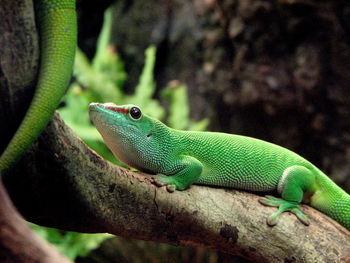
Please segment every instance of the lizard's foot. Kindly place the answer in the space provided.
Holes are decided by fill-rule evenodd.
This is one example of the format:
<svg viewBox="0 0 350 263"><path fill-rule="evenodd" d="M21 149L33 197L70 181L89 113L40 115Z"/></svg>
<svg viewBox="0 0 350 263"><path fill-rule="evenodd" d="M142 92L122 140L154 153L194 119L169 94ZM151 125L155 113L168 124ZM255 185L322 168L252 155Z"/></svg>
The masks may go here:
<svg viewBox="0 0 350 263"><path fill-rule="evenodd" d="M159 187L166 186L167 191L171 193L175 191L176 190L184 190L184 189L179 182L177 182L175 178L171 176L167 176L163 174L158 174L153 176L152 176L151 180L153 184L154 184Z"/></svg>
<svg viewBox="0 0 350 263"><path fill-rule="evenodd" d="M297 216L297 217L303 224L308 225L310 224L308 218L304 213L300 211L298 203L290 202L281 198L277 198L272 196L266 195L266 197L264 198L259 199L259 202L264 205L269 206L275 207L279 207L278 211L270 215L267 219L267 224L270 226L275 226L277 223L279 217L283 212L287 212L287 211L291 212Z"/></svg>

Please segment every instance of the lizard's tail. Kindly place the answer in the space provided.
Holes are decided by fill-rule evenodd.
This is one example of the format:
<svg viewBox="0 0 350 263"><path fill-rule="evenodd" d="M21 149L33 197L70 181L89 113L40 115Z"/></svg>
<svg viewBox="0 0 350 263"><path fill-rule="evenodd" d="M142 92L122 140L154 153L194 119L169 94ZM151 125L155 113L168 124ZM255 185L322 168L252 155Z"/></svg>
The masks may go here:
<svg viewBox="0 0 350 263"><path fill-rule="evenodd" d="M315 193L311 198L310 204L315 208L321 211L329 216L338 222L350 231L350 195L338 186L322 172L317 169L317 187L318 189Z"/></svg>
<svg viewBox="0 0 350 263"><path fill-rule="evenodd" d="M349 230L350 230L350 196L344 192L345 194L337 200L335 201L330 210L331 210L330 216L342 225Z"/></svg>
<svg viewBox="0 0 350 263"><path fill-rule="evenodd" d="M74 58L76 44L77 32L75 6L75 0L35 0L36 16L40 29L40 45L41 53L40 70L38 78L38 82L33 99L25 116L17 131L1 156L0 161L0 177L16 163L20 159L27 149L35 140L40 134L49 121L60 101L68 85L70 79Z"/></svg>

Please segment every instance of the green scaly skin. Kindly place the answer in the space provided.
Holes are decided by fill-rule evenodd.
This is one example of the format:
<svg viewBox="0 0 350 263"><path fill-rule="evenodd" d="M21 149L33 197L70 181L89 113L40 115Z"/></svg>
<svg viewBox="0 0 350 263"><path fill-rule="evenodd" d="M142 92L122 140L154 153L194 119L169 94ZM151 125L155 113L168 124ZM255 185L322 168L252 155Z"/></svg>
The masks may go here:
<svg viewBox="0 0 350 263"><path fill-rule="evenodd" d="M293 212L304 224L309 225L309 219L298 208L301 201L308 202L312 206L328 215L350 230L350 196L329 179L326 175L311 163L297 154L283 147L257 139L243 136L211 132L180 131L168 127L159 121L141 113L140 109L134 105L117 106L110 103L103 104L91 103L89 108L90 118L115 156L124 163L140 170L154 173L153 182L159 186L166 185L169 191L184 190L192 184L199 184L228 187L247 190L269 192L276 190L282 198L267 196L259 201L263 204L280 208L268 218L267 223L272 226L276 224L280 214L286 211Z"/></svg>
<svg viewBox="0 0 350 263"><path fill-rule="evenodd" d="M75 0L39 0L35 1L36 17L39 26L41 54L40 69L36 90L33 99L25 116L17 131L4 151L0 158L0 176L6 173L24 154L27 149L37 138L46 126L52 116L62 97L69 83L71 75L74 60L75 50L77 43L77 27L75 7Z"/></svg>

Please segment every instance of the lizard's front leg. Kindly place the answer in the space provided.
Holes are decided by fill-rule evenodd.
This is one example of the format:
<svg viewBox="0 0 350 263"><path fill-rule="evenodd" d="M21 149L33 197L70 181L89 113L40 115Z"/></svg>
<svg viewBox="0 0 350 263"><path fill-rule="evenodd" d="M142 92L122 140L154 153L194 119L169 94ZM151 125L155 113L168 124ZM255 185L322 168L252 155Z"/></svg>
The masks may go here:
<svg viewBox="0 0 350 263"><path fill-rule="evenodd" d="M197 159L193 157L181 155L168 165L168 166L164 172L164 174L158 174L152 177L152 182L158 186L162 186L166 185L169 192L173 192L176 190L184 190L192 184L197 181L201 174L203 169L202 163Z"/></svg>

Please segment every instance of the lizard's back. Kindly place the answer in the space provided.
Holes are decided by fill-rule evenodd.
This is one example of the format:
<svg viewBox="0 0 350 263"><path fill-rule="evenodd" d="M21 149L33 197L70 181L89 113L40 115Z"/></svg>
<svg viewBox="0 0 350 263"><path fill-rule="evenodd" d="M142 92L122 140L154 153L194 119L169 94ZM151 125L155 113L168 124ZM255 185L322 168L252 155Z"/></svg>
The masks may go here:
<svg viewBox="0 0 350 263"><path fill-rule="evenodd" d="M302 165L308 167L314 166L311 163L297 154L285 148L268 142L253 138L244 136L221 133L209 132L183 132L178 132L179 140L177 144L182 146L180 151L185 155L189 155L197 159L204 165L202 174L196 183L231 187L256 191L271 191L276 189L279 179L282 175L284 170L293 165Z"/></svg>

